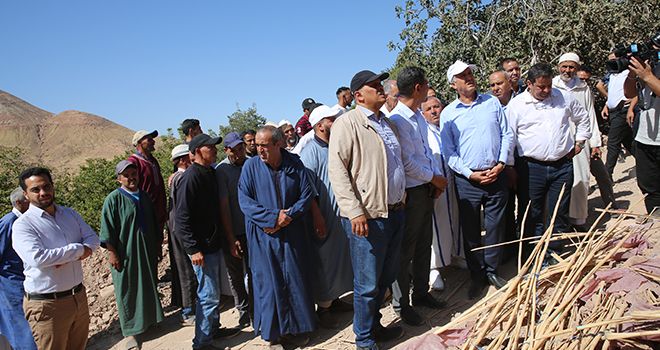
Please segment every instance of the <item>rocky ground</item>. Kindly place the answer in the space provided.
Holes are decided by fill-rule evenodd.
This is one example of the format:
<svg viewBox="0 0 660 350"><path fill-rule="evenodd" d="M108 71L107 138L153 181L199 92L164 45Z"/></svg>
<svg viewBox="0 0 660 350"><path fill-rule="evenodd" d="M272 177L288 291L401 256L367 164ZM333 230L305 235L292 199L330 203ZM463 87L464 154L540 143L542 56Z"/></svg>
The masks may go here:
<svg viewBox="0 0 660 350"><path fill-rule="evenodd" d="M91 317L90 336L88 348L93 350L110 349L124 349L117 316L114 294L109 269L104 252L100 252L85 261L85 284L88 290ZM421 309L422 314L426 317L426 323L418 328L404 325L405 333L404 337L396 341L382 344L381 348L392 348L408 339L424 333L451 320L453 315L469 308L475 301L467 301L467 291L469 284L469 272L455 267L448 267L441 272L445 279L446 290L432 293L437 297L448 300L448 307L441 310ZM160 283L159 289L166 312L166 319L158 327L154 327L139 339L142 343L142 349L190 349L194 331L194 327L181 327L178 321L176 308L167 307L170 303L170 283ZM614 178L617 201L620 208L630 208L635 212L644 212L641 194L635 181L634 158L629 156L624 163L617 164ZM352 313L339 314L342 329L332 330L321 329L312 334L307 349L355 349L352 328ZM268 349L268 344L255 335L250 327L236 337L223 341L218 341L215 345L231 347L233 349ZM222 324L229 327L237 325L238 313L232 308L232 297L225 297L221 315ZM600 214L593 209L603 207L598 189L590 194L589 199L590 214L589 225ZM399 320L388 304L381 310L384 324L400 324ZM510 279L515 273L514 263L508 263L502 269L503 276ZM165 259L159 266L159 273L161 277L168 267ZM343 297L350 302L351 295Z"/></svg>

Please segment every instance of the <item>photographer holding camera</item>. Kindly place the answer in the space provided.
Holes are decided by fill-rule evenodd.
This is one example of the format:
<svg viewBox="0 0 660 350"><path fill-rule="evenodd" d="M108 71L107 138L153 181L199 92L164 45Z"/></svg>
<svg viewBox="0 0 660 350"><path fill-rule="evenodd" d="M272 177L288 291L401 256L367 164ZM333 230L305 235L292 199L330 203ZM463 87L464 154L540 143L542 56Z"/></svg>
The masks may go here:
<svg viewBox="0 0 660 350"><path fill-rule="evenodd" d="M640 109L639 117L639 125L635 140L635 151L638 187L646 194L645 203L647 212L651 213L654 208L660 207L660 181L656 178L660 171L660 97L660 66L658 62L660 55L660 32L657 32L647 47L652 48L648 54L640 56L641 60L631 56L628 68L630 72L624 83L624 93L627 98L639 97L638 105Z"/></svg>

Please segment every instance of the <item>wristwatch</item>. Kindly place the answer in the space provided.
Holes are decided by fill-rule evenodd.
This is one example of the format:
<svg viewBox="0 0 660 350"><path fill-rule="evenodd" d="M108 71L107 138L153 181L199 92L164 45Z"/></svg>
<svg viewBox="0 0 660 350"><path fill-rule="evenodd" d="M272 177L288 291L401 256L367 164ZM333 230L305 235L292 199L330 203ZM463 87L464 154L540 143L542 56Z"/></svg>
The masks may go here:
<svg viewBox="0 0 660 350"><path fill-rule="evenodd" d="M577 141L574 143L582 149L584 149L585 143L584 139L583 141Z"/></svg>

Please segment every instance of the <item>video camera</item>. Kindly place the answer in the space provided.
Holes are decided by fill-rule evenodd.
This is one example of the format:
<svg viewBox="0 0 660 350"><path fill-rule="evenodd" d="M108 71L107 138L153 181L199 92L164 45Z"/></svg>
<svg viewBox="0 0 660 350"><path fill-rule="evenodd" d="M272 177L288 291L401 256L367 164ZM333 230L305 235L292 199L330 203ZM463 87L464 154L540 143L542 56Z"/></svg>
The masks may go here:
<svg viewBox="0 0 660 350"><path fill-rule="evenodd" d="M606 62L606 70L611 73L620 73L627 69L630 63L630 57L634 57L641 62L649 61L653 68L660 59L660 50L656 49L656 47L660 48L660 32L658 32L646 43L632 43L631 45L627 46L620 44L614 48L613 52L617 59L610 60Z"/></svg>

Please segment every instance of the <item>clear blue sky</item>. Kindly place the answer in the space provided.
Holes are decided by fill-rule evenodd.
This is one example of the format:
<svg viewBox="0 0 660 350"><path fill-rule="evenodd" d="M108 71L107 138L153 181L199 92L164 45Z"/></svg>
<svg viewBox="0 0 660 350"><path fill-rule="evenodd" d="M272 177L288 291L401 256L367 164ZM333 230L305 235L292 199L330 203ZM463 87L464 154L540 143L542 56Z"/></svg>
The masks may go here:
<svg viewBox="0 0 660 350"><path fill-rule="evenodd" d="M255 103L259 112L269 120L288 119L294 123L302 113L301 101L310 96L323 103L336 104L335 89L342 85L348 86L354 73L363 69L379 71L394 65L396 53L387 50L388 41L397 40L404 23L395 16L394 7L404 0L352 1L339 0L329 1L136 1L119 0L105 1L23 1L15 0L0 2L0 88L46 110L56 113L71 109L97 114L132 129L157 129L162 132L169 127L176 128L184 118L195 117L201 120L204 130L226 123L226 116L236 110L237 103L243 110Z"/></svg>

